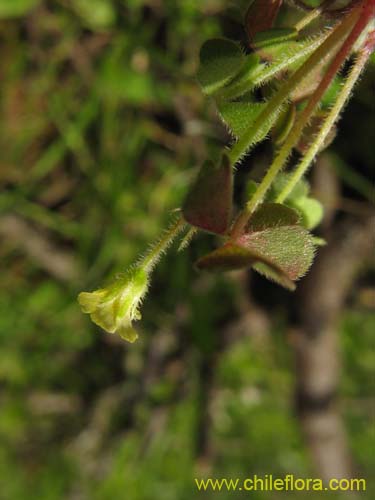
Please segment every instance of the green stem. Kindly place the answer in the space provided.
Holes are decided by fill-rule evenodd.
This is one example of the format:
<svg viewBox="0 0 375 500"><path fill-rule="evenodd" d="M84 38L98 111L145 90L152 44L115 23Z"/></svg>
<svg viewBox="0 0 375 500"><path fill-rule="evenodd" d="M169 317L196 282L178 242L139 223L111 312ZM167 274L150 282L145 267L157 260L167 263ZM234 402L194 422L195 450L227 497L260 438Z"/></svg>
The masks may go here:
<svg viewBox="0 0 375 500"><path fill-rule="evenodd" d="M301 42L297 52L292 50L288 53L286 53L278 60L268 65L261 64L256 68L250 70L250 72L218 92L215 96L216 99L223 100L233 100L250 91L266 83L283 71L287 70L290 66L311 55L323 42L328 37L326 32L318 36Z"/></svg>
<svg viewBox="0 0 375 500"><path fill-rule="evenodd" d="M298 142L304 128L313 114L321 99L337 73L348 56L357 40L373 16L372 9L367 7L364 0L356 10L350 14L361 13L360 18L356 20L355 24L346 40L330 65L324 77L308 102L306 107L302 112L288 136L283 146L251 199L247 204L235 223L232 230L232 236L236 236L242 232L252 214L258 205L263 199L265 194L278 174L283 168L293 149ZM347 21L349 16L351 22L353 18L349 15L346 19Z"/></svg>
<svg viewBox="0 0 375 500"><path fill-rule="evenodd" d="M146 272L150 272L159 260L161 256L168 248L176 237L183 229L186 223L180 216L175 223L170 227L160 239L151 249L148 253L141 261L139 265L143 267Z"/></svg>
<svg viewBox="0 0 375 500"><path fill-rule="evenodd" d="M333 4L335 0L326 0L326 1L322 3L323 4L319 6L312 10L305 16L297 22L295 26L294 26L297 31L301 31L302 30L313 21L322 14L322 12L332 4Z"/></svg>
<svg viewBox="0 0 375 500"><path fill-rule="evenodd" d="M364 52L361 53L352 67L349 75L339 94L335 103L332 108L316 138L292 175L288 183L277 197L276 202L281 203L285 200L296 185L306 172L315 157L323 145L331 129L337 120L351 93L353 88L359 77L368 59L368 54Z"/></svg>
<svg viewBox="0 0 375 500"><path fill-rule="evenodd" d="M254 142L257 136L259 128L265 123L271 123L273 117L288 99L290 94L321 62L335 47L342 39L358 14L358 9L353 9L340 24L335 27L333 31L319 47L309 58L272 97L251 128L235 144L229 153L229 158L234 165L245 153Z"/></svg>

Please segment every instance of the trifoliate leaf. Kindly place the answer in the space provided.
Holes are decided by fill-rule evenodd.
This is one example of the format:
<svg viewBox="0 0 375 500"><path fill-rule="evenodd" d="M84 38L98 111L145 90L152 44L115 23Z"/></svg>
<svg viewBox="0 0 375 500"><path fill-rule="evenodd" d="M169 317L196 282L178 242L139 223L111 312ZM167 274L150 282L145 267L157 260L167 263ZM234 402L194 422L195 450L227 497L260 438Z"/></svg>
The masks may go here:
<svg viewBox="0 0 375 500"><path fill-rule="evenodd" d="M218 234L224 234L229 227L231 219L233 190L233 170L228 157L224 155L220 163L217 165L210 161L206 161L202 166L200 171L187 196L182 209L183 216L188 223L201 229Z"/></svg>
<svg viewBox="0 0 375 500"><path fill-rule="evenodd" d="M218 271L239 269L251 266L257 271L274 281L291 290L295 288L294 282L306 273L312 263L315 249L313 239L309 232L298 224L299 218L297 211L283 205L269 203L260 207L251 218L244 234L237 238L230 241L223 246L198 260L197 265L199 269Z"/></svg>
<svg viewBox="0 0 375 500"><path fill-rule="evenodd" d="M314 247L310 233L300 226L296 225L292 226L284 226L268 228L264 230L243 235L235 242L245 248L263 256L266 260L273 263L276 267L280 268L283 272L290 280L295 281L306 273L312 262L314 255Z"/></svg>
<svg viewBox="0 0 375 500"><path fill-rule="evenodd" d="M230 40L218 38L206 41L203 45L200 52L200 64L197 75L198 80L202 87L203 91L207 94L211 94L225 85L240 72L245 61L245 57L238 44Z"/></svg>

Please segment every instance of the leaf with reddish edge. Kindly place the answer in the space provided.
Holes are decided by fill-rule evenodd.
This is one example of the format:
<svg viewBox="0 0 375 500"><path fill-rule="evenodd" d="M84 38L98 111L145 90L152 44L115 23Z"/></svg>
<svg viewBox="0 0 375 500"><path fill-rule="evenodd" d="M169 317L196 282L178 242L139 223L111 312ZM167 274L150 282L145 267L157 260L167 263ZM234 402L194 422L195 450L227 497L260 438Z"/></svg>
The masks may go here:
<svg viewBox="0 0 375 500"><path fill-rule="evenodd" d="M196 263L196 267L200 270L214 271L214 272L239 270L247 268L251 266L256 270L262 274L290 290L295 290L295 285L293 282L282 269L266 257L250 249L231 243L227 244L202 257Z"/></svg>
<svg viewBox="0 0 375 500"><path fill-rule="evenodd" d="M205 256L199 259L196 265L200 269L220 271L240 269L252 266L259 273L290 290L295 290L294 282L305 274L312 263L315 251L313 239L309 232L299 225L299 216L296 211L286 206L274 203L268 203L259 208L251 218L244 234Z"/></svg>
<svg viewBox="0 0 375 500"><path fill-rule="evenodd" d="M296 289L293 281L285 274L283 270L270 260L263 255L249 249L233 243L227 243L227 244L202 257L196 262L196 266L199 270L216 271L229 271L240 270L252 266L259 271L274 281L291 290Z"/></svg>
<svg viewBox="0 0 375 500"><path fill-rule="evenodd" d="M254 270L268 279L278 284L291 291L294 291L296 288L296 284L280 269L275 266L275 264L270 265L262 261L260 261L255 263L252 267Z"/></svg>
<svg viewBox="0 0 375 500"><path fill-rule="evenodd" d="M272 28L278 14L280 8L284 0L254 0L249 7L245 15L245 28L248 36L251 42L257 33Z"/></svg>
<svg viewBox="0 0 375 500"><path fill-rule="evenodd" d="M262 256L277 267L281 269L288 278L293 281L297 280L305 274L311 265L315 252L315 248L310 233L299 225L293 226L283 226L270 228L257 232L244 234L236 241L237 245L248 249Z"/></svg>
<svg viewBox="0 0 375 500"><path fill-rule="evenodd" d="M200 171L187 196L182 209L183 216L188 223L203 230L217 234L225 234L229 227L231 221L233 190L233 170L228 157L223 155L221 162L217 165L210 161L206 161L202 166Z"/></svg>

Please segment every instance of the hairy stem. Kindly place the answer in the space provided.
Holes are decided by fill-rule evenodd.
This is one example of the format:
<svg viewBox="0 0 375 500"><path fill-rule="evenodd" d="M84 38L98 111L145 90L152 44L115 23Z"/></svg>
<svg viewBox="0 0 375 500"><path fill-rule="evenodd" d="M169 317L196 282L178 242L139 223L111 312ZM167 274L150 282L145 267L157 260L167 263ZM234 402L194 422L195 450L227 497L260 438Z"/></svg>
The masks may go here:
<svg viewBox="0 0 375 500"><path fill-rule="evenodd" d="M314 141L292 175L288 183L279 195L276 201L282 204L299 181L304 175L315 157L324 143L331 129L334 125L351 94L352 90L360 75L368 59L369 54L363 51L358 57L352 67L349 75L338 96L336 101L327 117L325 122Z"/></svg>
<svg viewBox="0 0 375 500"><path fill-rule="evenodd" d="M335 0L326 0L326 1L321 4L321 5L310 11L307 15L303 17L296 23L295 28L298 32L302 30L322 14L329 6L335 2Z"/></svg>
<svg viewBox="0 0 375 500"><path fill-rule="evenodd" d="M327 72L312 96L310 98L307 105L296 122L279 153L274 160L258 188L244 210L240 215L235 224L232 231L232 235L236 235L242 232L249 218L256 208L262 201L265 194L278 174L283 168L293 149L298 142L300 138L304 128L313 114L321 99L344 62L347 58L357 40L373 16L374 7L369 6L365 0L360 6L360 16L338 53L328 68Z"/></svg>
<svg viewBox="0 0 375 500"><path fill-rule="evenodd" d="M234 82L218 92L215 97L222 100L232 100L237 98L253 89L265 84L283 71L287 70L292 65L311 55L324 41L328 37L326 32L316 37L302 41L298 51L292 51L283 55L281 58L268 65L261 65L242 78Z"/></svg>
<svg viewBox="0 0 375 500"><path fill-rule="evenodd" d="M359 13L358 9L354 9L334 28L332 33L327 38L309 58L272 97L263 111L255 121L252 127L235 144L229 153L229 158L234 165L245 153L253 143L256 136L261 125L271 121L274 115L285 103L288 99L290 94L301 82L305 80L327 55L343 38L357 17Z"/></svg>
<svg viewBox="0 0 375 500"><path fill-rule="evenodd" d="M168 248L179 233L184 227L186 223L180 216L175 223L171 226L154 246L150 250L146 256L141 260L140 265L147 271L151 271L155 265L159 260L161 256Z"/></svg>

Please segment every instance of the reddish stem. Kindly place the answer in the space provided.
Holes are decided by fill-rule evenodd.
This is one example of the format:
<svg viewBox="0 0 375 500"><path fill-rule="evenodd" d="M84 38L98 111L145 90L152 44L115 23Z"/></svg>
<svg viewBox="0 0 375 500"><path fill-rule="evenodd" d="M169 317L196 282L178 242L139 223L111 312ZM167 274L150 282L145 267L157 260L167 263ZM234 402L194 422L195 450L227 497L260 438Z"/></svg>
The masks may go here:
<svg viewBox="0 0 375 500"><path fill-rule="evenodd" d="M375 0L364 0L361 7L362 11L358 20L352 30L328 68L326 73L314 93L311 97L299 120L299 124L302 125L315 109L318 103L321 99L342 65L350 54L351 50L371 19L375 16Z"/></svg>
<svg viewBox="0 0 375 500"><path fill-rule="evenodd" d="M288 136L282 149L272 164L268 173L262 182L260 186L264 191L268 188L271 181L269 178L265 183L266 178L275 170L280 166L279 171L288 157L292 148L296 146L305 127L332 81L351 52L356 42L375 14L375 0L364 0L355 8L359 11L359 16L352 29L338 52L329 66L326 73L305 107ZM257 205L253 203L250 210L248 206L238 217L231 230L231 236L235 237L243 231L252 213ZM266 187L261 185L266 183Z"/></svg>

